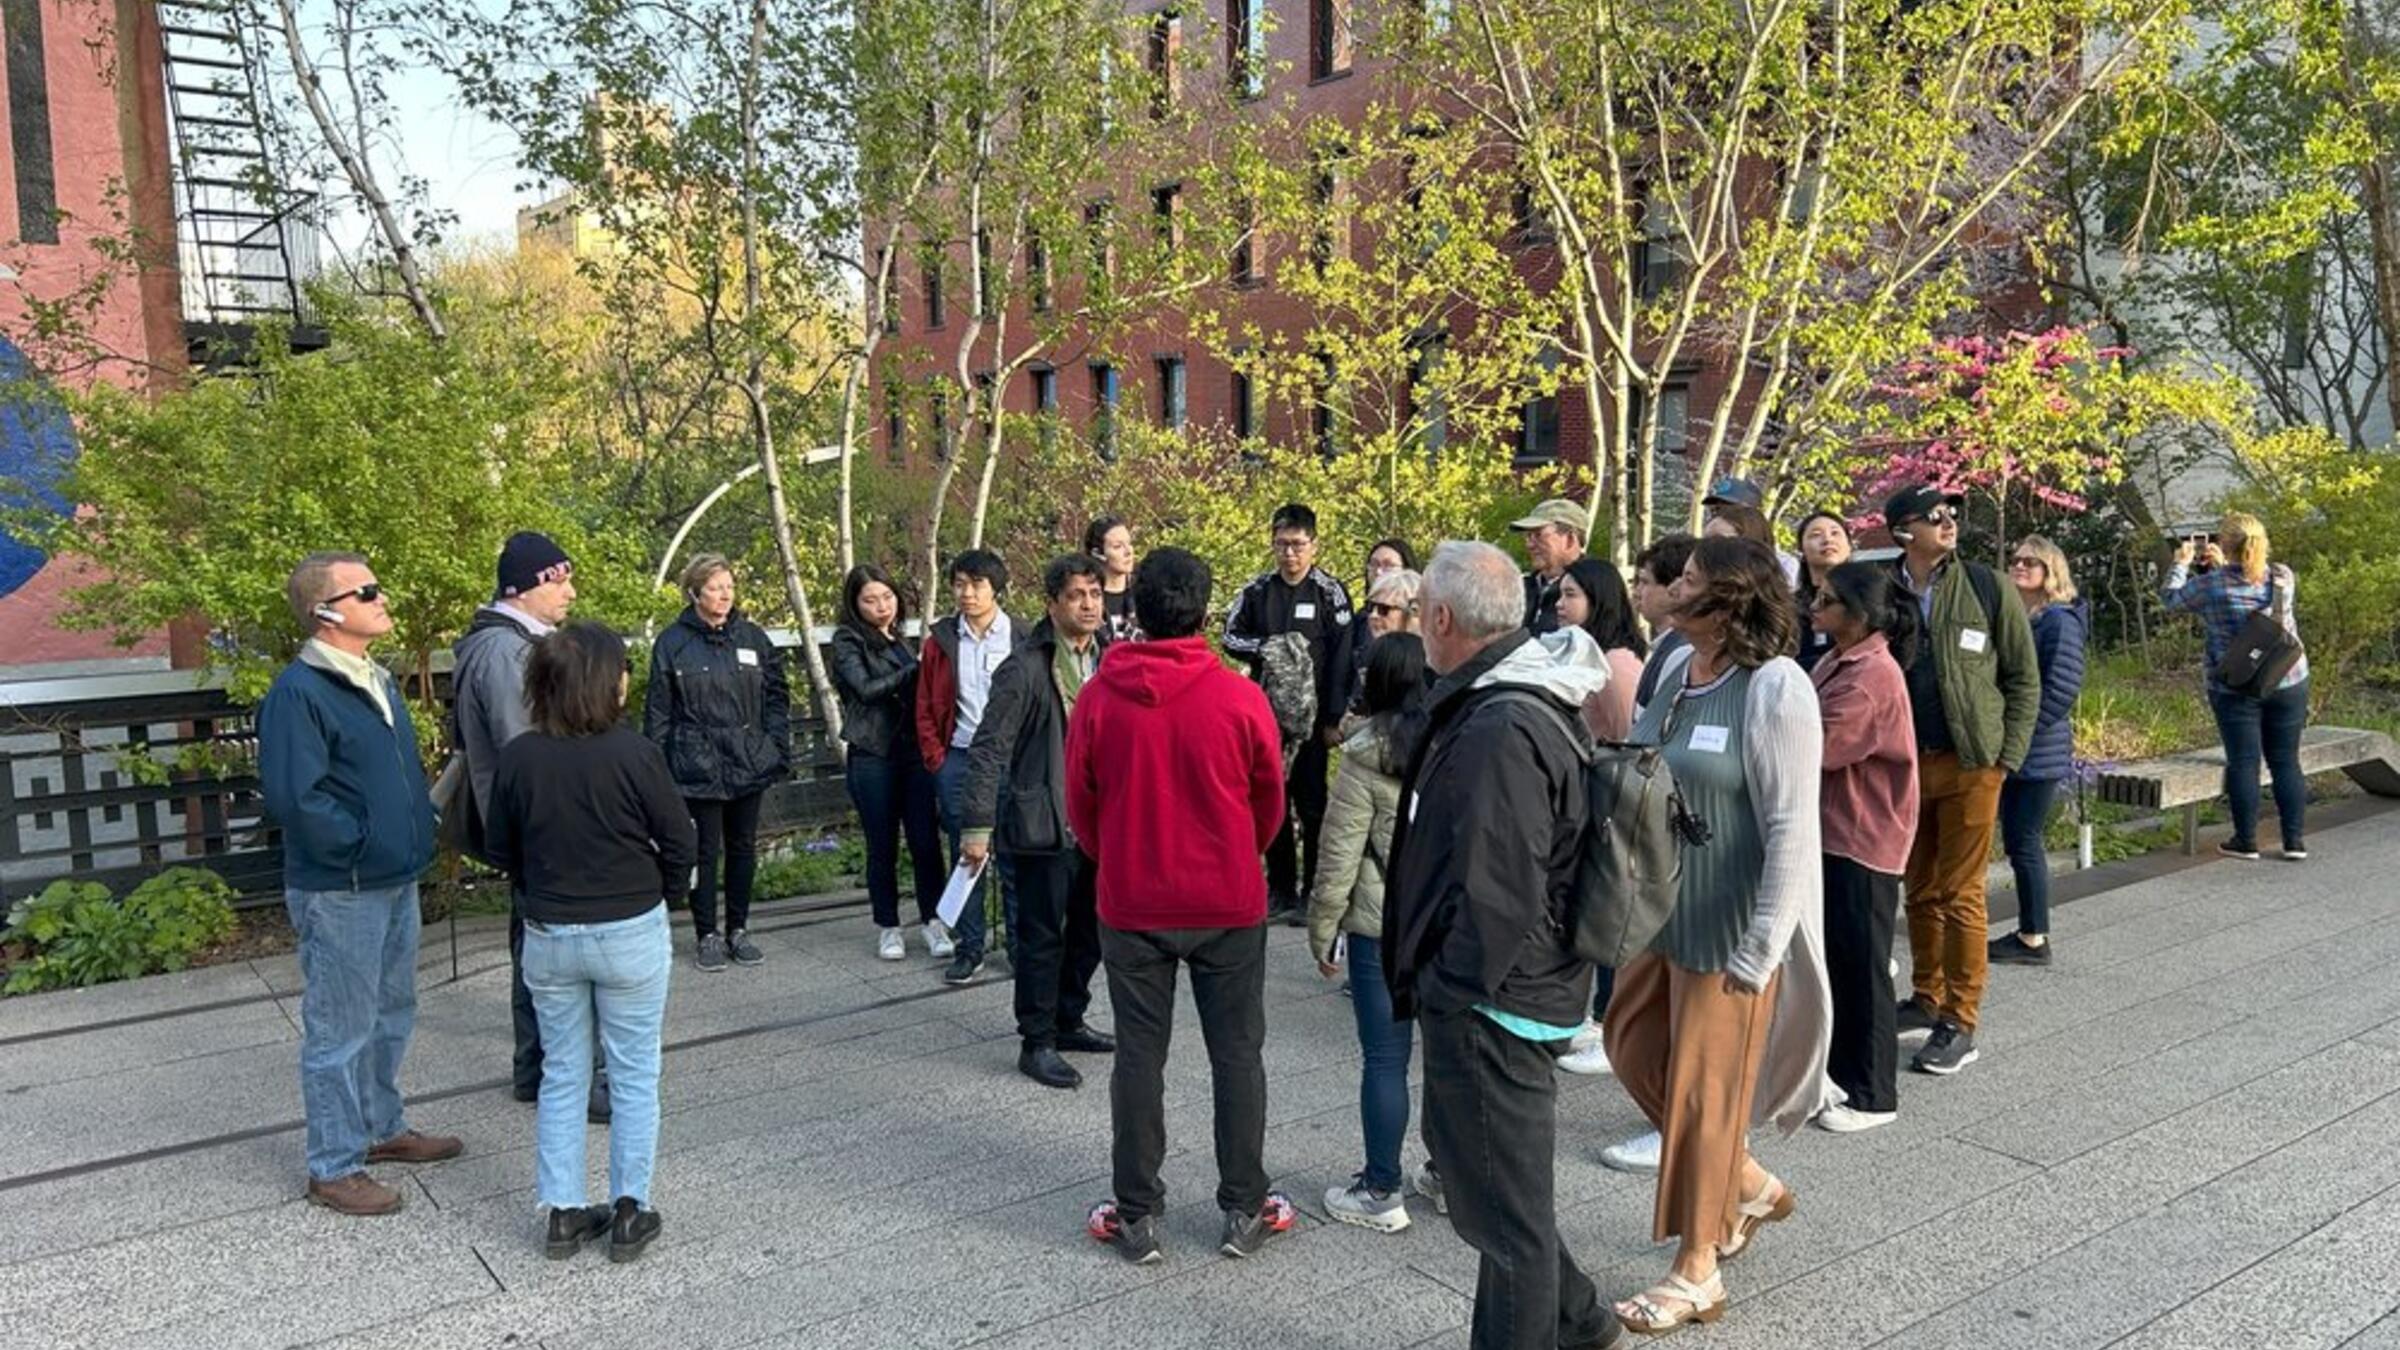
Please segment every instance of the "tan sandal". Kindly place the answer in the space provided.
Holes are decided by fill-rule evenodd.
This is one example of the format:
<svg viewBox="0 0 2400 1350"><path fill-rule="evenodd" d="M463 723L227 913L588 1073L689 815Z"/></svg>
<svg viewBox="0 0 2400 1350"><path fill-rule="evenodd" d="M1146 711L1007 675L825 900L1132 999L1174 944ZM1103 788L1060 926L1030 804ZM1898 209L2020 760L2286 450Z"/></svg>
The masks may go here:
<svg viewBox="0 0 2400 1350"><path fill-rule="evenodd" d="M1720 1276L1715 1272L1698 1285L1670 1272L1663 1282L1640 1295L1613 1305L1616 1314L1623 1327L1638 1334L1653 1335L1668 1333L1693 1323L1713 1323L1723 1315L1726 1299ZM1663 1300L1672 1300L1686 1306L1678 1309L1664 1306Z"/></svg>
<svg viewBox="0 0 2400 1350"><path fill-rule="evenodd" d="M1719 1260L1730 1260L1744 1252L1760 1228L1769 1223L1787 1220L1796 1210L1796 1196L1789 1186L1770 1174L1767 1187L1758 1198L1737 1204L1735 1227L1728 1240L1719 1246Z"/></svg>

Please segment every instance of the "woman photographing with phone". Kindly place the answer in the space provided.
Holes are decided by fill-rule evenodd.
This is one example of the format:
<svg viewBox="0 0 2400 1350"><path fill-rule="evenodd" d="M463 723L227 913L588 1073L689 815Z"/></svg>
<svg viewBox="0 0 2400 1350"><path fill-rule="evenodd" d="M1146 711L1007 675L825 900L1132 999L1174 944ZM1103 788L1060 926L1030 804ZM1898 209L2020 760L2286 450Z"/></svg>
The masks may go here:
<svg viewBox="0 0 2400 1350"><path fill-rule="evenodd" d="M2307 789L2297 754L2308 711L2308 665L2296 622L2296 585L2290 568L2271 563L2265 526L2253 515L2234 513L2226 515L2216 537L2199 547L2190 538L2180 542L2163 583L2162 601L2168 609L2195 613L2202 622L2208 696L2226 754L2224 784L2234 823L2234 836L2218 847L2219 854L2245 860L2258 860L2259 774L2262 756L2272 775L2284 859L2305 859L2304 822ZM2253 662L2252 652L2264 652L2268 665Z"/></svg>

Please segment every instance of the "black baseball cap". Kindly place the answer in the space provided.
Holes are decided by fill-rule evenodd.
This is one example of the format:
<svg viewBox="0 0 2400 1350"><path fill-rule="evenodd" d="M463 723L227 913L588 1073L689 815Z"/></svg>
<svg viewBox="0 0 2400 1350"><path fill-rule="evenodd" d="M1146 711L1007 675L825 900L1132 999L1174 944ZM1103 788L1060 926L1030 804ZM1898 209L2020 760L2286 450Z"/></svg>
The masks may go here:
<svg viewBox="0 0 2400 1350"><path fill-rule="evenodd" d="M1730 505L1741 505L1760 510L1764 509L1763 490L1751 479L1728 475L1717 480L1703 499L1703 506Z"/></svg>
<svg viewBox="0 0 2400 1350"><path fill-rule="evenodd" d="M1941 491L1929 485L1920 483L1903 487L1892 494L1884 504L1883 515L1886 526L1890 527L1925 517L1937 506L1945 503L1963 509L1966 499L1963 493Z"/></svg>

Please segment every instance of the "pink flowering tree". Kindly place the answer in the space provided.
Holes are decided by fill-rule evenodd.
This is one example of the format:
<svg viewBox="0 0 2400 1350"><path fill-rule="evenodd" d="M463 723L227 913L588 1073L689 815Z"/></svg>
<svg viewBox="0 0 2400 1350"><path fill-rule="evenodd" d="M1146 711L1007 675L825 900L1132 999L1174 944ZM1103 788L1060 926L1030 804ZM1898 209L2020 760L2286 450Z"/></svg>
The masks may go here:
<svg viewBox="0 0 2400 1350"><path fill-rule="evenodd" d="M1860 467L1861 503L1872 506L1903 484L1920 481L1963 493L1987 509L2005 551L2012 511L2031 514L2084 511L2089 495L2121 479L2123 444L2158 408L2150 380L2128 368L2129 348L2099 344L2086 329L2062 326L2044 332L1943 338L1926 354L1903 363L1875 386L1878 402L1870 411L1872 434L1860 447L1876 457ZM1859 520L1863 527L1882 523L1879 511Z"/></svg>

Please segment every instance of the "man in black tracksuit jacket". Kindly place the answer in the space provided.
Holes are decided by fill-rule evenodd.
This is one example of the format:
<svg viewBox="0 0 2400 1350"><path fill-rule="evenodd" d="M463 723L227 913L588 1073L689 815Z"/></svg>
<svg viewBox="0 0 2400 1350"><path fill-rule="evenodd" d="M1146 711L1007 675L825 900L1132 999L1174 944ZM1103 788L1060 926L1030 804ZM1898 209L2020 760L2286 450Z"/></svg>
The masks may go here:
<svg viewBox="0 0 2400 1350"><path fill-rule="evenodd" d="M1559 1239L1554 1210L1555 1061L1587 1014L1594 970L1571 949L1566 923L1587 806L1580 704L1600 683L1599 673L1560 666L1522 627L1523 592L1512 562L1489 544L1446 543L1428 565L1419 608L1429 667L1438 672L1424 726L1407 747L1386 890L1382 949L1395 1015L1420 1024L1425 1054L1425 1132L1455 1231L1482 1257L1470 1343L1478 1350L1609 1345L1621 1329Z"/></svg>
<svg viewBox="0 0 2400 1350"><path fill-rule="evenodd" d="M1086 554L1055 558L1044 571L1049 614L994 672L984 710L968 749L961 808L961 855L973 861L995 846L1012 864L1017 898L1013 1005L1022 1042L1018 1069L1044 1086L1073 1089L1082 1076L1059 1052L1111 1053L1114 1041L1084 1024L1092 979L1101 962L1096 911L1096 872L1066 826L1064 748L1068 717L1084 683L1095 673L1105 643L1103 577L1098 562Z"/></svg>

